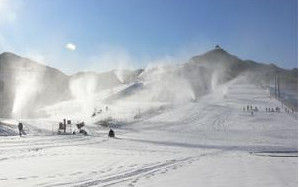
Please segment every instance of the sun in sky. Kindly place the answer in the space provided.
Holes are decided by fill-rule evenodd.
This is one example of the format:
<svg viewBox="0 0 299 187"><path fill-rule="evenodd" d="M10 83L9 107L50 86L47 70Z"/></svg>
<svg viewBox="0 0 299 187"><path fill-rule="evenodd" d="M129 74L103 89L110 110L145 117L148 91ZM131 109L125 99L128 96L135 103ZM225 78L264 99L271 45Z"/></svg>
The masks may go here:
<svg viewBox="0 0 299 187"><path fill-rule="evenodd" d="M71 51L75 51L76 49L76 45L73 43L67 43L65 46L65 48Z"/></svg>

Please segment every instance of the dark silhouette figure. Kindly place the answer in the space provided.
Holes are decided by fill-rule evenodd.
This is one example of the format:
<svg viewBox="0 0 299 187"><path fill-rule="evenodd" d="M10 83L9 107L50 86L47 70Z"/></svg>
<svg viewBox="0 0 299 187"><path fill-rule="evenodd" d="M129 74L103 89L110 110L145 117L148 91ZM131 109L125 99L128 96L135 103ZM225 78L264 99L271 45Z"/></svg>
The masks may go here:
<svg viewBox="0 0 299 187"><path fill-rule="evenodd" d="M115 134L113 130L111 128L109 131L108 137L115 137Z"/></svg>
<svg viewBox="0 0 299 187"><path fill-rule="evenodd" d="M64 129L63 128L65 134L66 132L66 119L63 119L63 123Z"/></svg>
<svg viewBox="0 0 299 187"><path fill-rule="evenodd" d="M85 124L86 123L82 122L77 124L76 125L79 131L79 133L86 135L87 135L87 131L81 128L85 126ZM73 134L75 134L74 131Z"/></svg>
<svg viewBox="0 0 299 187"><path fill-rule="evenodd" d="M23 124L21 122L18 124L18 128L20 137L22 136L23 130Z"/></svg>

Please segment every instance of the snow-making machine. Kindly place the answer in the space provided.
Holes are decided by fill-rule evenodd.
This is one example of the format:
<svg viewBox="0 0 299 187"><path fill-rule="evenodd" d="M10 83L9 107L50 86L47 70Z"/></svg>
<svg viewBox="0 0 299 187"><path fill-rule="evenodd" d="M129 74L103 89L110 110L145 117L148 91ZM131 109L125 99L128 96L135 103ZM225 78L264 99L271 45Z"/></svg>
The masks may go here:
<svg viewBox="0 0 299 187"><path fill-rule="evenodd" d="M57 134L62 135L71 135L80 134L87 135L87 131L84 129L85 123L83 122L77 123L76 122L75 127L77 127L77 129L74 129L73 126L72 121L70 120L63 119L63 122L59 122L58 127L58 129Z"/></svg>
<svg viewBox="0 0 299 187"><path fill-rule="evenodd" d="M85 123L83 122L79 123L77 123L76 126L78 130L77 132L75 131L73 131L73 134L79 133L80 134L87 135L87 131L83 128L85 125Z"/></svg>

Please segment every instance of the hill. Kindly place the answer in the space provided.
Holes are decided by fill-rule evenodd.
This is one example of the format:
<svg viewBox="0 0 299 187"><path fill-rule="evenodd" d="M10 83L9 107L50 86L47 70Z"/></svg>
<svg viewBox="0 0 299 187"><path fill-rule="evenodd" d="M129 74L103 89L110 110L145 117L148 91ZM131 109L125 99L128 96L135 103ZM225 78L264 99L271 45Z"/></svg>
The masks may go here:
<svg viewBox="0 0 299 187"><path fill-rule="evenodd" d="M12 114L20 117L28 115L28 111L32 111L37 107L52 104L69 98L68 85L69 77L60 71L45 65L36 62L26 58L21 57L12 53L5 52L0 55L0 90L1 106L0 115L3 117L10 117Z"/></svg>
<svg viewBox="0 0 299 187"><path fill-rule="evenodd" d="M42 115L34 112L38 109L64 101L92 97L96 94L105 90L111 90L125 85L130 86L121 92L109 97L109 104L113 101L128 98L145 102L182 102L195 100L217 88L217 86L225 83L242 75L247 76L248 82L264 86L272 86L274 81L275 74L279 74L281 90L287 90L288 92L297 93L297 86L298 80L297 73L298 69L288 70L284 69L272 64L266 64L260 63L250 60L243 60L231 54L219 47L218 47L201 55L192 57L187 63L180 65L163 65L150 68L135 70L114 70L102 73L90 72L81 72L71 75L67 75L56 69L19 56L12 53L7 52L0 54L0 116L4 117L25 118L23 117Z"/></svg>
<svg viewBox="0 0 299 187"><path fill-rule="evenodd" d="M224 81L232 79L241 74L247 74L250 81L264 85L269 85L273 83L275 74L279 76L281 85L281 89L290 89L297 90L298 77L297 76L298 69L296 68L289 70L278 67L274 63L268 64L260 63L250 60L242 60L236 56L229 53L223 49L218 47L205 53L201 55L197 56L191 58L188 64L190 66L198 65L206 68L214 72L216 71L221 72L222 75L225 75L225 77L221 77Z"/></svg>

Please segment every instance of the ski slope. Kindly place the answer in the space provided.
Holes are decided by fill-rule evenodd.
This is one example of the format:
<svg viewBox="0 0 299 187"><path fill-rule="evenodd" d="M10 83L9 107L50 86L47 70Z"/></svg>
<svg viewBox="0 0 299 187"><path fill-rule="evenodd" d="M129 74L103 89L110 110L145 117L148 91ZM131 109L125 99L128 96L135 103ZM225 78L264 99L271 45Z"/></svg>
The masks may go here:
<svg viewBox="0 0 299 187"><path fill-rule="evenodd" d="M298 178L297 143L298 121L297 114L281 113L269 113L265 111L266 107L274 108L282 104L270 97L268 92L254 85L248 84L243 80L237 79L219 87L210 94L202 97L197 101L172 105L165 105L165 103L134 103L126 101L116 103L118 107L111 105L110 115L122 114L118 119L126 121L115 130L117 138L107 138L108 129L94 125L94 121L105 118L107 114L98 115L97 119L93 119L86 115L84 119L87 123L86 131L91 135L87 136L75 135L60 135L53 134L53 128L60 116L55 119L55 114L46 119L33 119L23 120L28 134L22 137L14 136L0 136L0 186L272 186L297 186ZM13 135L17 134L16 121L3 119L0 131L3 135ZM241 109L249 104L258 107L259 111L252 115L247 111ZM139 107L142 111L141 118L133 120L132 113L137 113ZM69 116L78 117L78 113L70 109ZM126 106L126 114L122 108L118 106ZM150 110L157 109L157 113Z"/></svg>

